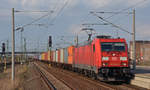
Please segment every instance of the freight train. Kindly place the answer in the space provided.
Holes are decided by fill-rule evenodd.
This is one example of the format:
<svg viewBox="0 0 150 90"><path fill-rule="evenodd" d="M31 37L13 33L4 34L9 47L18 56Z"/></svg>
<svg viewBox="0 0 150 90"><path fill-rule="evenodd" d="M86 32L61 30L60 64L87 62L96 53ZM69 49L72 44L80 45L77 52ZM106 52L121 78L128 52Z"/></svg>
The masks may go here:
<svg viewBox="0 0 150 90"><path fill-rule="evenodd" d="M97 79L97 78L101 80L102 81L123 81L129 83L130 81L134 76L131 72L130 70L130 66L128 54L128 47L125 39L121 38L111 38L107 36L98 36L93 40L88 42L81 45L72 46L66 47L68 48L63 48L55 50L51 50L47 52L41 54L40 59L41 60L47 62L48 62L53 66L55 66L68 69L77 72L81 73L94 78Z"/></svg>

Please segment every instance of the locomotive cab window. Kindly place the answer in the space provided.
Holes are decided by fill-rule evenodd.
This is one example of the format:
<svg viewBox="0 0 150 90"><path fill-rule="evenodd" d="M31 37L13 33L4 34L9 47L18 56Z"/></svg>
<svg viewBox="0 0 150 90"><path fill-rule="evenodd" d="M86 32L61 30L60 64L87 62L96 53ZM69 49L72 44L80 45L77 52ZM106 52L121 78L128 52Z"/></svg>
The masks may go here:
<svg viewBox="0 0 150 90"><path fill-rule="evenodd" d="M102 43L101 44L101 50L104 51L125 51L125 43L119 42L104 42Z"/></svg>

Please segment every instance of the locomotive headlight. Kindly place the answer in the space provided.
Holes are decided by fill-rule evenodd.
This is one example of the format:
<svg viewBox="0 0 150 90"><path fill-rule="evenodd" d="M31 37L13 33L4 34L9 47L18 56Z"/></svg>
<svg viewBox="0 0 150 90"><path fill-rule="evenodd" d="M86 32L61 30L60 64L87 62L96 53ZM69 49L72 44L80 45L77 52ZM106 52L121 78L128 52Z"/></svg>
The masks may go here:
<svg viewBox="0 0 150 90"><path fill-rule="evenodd" d="M122 63L123 67L124 66L128 65L126 63Z"/></svg>
<svg viewBox="0 0 150 90"><path fill-rule="evenodd" d="M108 61L109 59L109 57L102 57L103 62L104 61Z"/></svg>
<svg viewBox="0 0 150 90"><path fill-rule="evenodd" d="M127 59L127 57L120 57L121 62L122 61L126 61Z"/></svg>
<svg viewBox="0 0 150 90"><path fill-rule="evenodd" d="M103 63L103 66L107 66L109 64L107 63Z"/></svg>

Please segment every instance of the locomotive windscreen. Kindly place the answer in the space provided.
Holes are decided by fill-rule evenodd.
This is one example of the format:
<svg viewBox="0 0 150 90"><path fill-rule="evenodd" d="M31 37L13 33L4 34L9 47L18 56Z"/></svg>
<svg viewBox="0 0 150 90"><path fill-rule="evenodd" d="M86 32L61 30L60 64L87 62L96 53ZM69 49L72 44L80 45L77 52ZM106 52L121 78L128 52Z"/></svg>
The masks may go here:
<svg viewBox="0 0 150 90"><path fill-rule="evenodd" d="M125 43L117 42L104 42L102 43L101 44L101 50L104 51L125 51Z"/></svg>

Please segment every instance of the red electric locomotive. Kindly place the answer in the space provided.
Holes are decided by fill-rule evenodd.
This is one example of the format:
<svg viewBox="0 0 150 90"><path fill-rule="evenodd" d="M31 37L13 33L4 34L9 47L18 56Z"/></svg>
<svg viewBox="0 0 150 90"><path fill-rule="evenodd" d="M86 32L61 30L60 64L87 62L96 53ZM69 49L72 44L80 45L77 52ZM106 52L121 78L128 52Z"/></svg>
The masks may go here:
<svg viewBox="0 0 150 90"><path fill-rule="evenodd" d="M79 71L85 74L93 77L98 78L104 81L124 81L128 82L133 78L133 74L130 72L130 68L128 54L128 47L125 39L121 38L115 38L117 39L111 38L109 37L111 36L97 36L93 41L89 42L88 43L84 45L80 45L76 47L75 46L74 53L74 58L73 67L75 71Z"/></svg>

